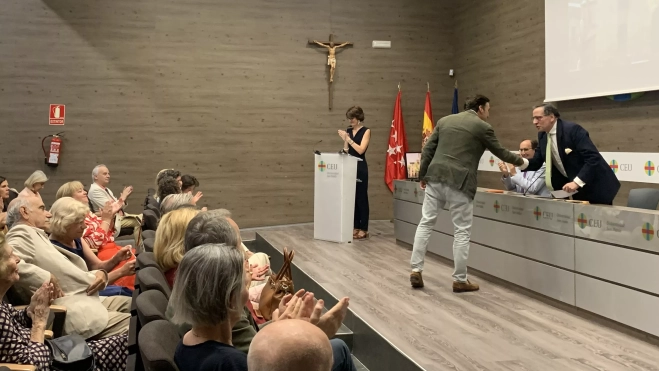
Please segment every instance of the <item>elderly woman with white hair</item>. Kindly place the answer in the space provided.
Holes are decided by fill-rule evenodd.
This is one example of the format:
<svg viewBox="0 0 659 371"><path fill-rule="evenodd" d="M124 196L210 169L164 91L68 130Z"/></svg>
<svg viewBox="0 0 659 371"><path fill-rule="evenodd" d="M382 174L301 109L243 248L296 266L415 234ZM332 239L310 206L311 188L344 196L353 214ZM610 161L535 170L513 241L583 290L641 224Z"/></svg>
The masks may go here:
<svg viewBox="0 0 659 371"><path fill-rule="evenodd" d="M123 247L111 253L112 257L106 260L99 259L91 249L86 240L82 239L86 229L86 219L90 213L87 205L71 197L61 197L54 203L50 211L52 215L50 227L51 234L50 239L53 244L79 256L84 260L89 270L102 270L108 272L108 284L126 287L133 291L134 288L135 261L130 246Z"/></svg>
<svg viewBox="0 0 659 371"><path fill-rule="evenodd" d="M39 191L43 189L45 184L48 180L46 175L42 170L37 170L30 175L24 184L25 188L18 194L18 197L25 197L27 198L32 197L36 197L41 198Z"/></svg>
<svg viewBox="0 0 659 371"><path fill-rule="evenodd" d="M39 287L31 298L29 306L25 309L19 310L4 302L0 302L0 363L12 363L34 365L38 371L47 371L51 369L52 355L49 345L44 344L44 333L50 309L49 305L53 302L55 288L51 283L45 282ZM100 340L86 341L93 354L96 365L95 370L120 371L125 370L128 351L127 346L127 334L111 336ZM14 254L13 250L5 241L4 236L0 234L0 296L4 296L7 292L19 279L19 265L20 259Z"/></svg>
<svg viewBox="0 0 659 371"><path fill-rule="evenodd" d="M180 264L170 300L174 305L174 314L172 321L178 324L190 323L193 328L184 335L176 350L174 359L180 371L247 371L247 355L235 348L232 343L232 326L239 321L248 298L246 273L249 269L243 253L234 246L223 244L207 244L195 248L185 254Z"/></svg>
<svg viewBox="0 0 659 371"><path fill-rule="evenodd" d="M115 243L115 235L118 235L118 231L115 226L116 214L111 201L107 201L105 205L99 212L100 216L89 211L84 219L85 229L82 238L92 250L101 261L105 261L116 259L117 254L125 254L125 250L129 250L135 255L135 250L129 245L124 247L120 246ZM66 183L59 188L56 195L57 200L63 197L70 197L86 206L89 201L85 190L82 183L78 181L74 181ZM134 288L135 275L129 275L120 278L115 281L115 285L121 286L133 290ZM114 270L119 270L130 261L135 260L133 255L126 260L122 260L115 266Z"/></svg>

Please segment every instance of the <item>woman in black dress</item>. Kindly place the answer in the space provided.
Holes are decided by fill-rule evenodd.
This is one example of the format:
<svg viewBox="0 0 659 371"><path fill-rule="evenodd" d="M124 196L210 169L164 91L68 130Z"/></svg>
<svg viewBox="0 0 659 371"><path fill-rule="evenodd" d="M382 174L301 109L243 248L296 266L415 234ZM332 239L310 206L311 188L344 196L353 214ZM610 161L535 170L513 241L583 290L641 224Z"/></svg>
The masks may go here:
<svg viewBox="0 0 659 371"><path fill-rule="evenodd" d="M366 239L369 237L368 228L369 217L368 186L368 168L365 156L370 140L371 131L361 123L364 121L364 113L362 109L356 105L347 110L346 116L350 124L346 131L340 130L338 132L339 136L344 140L344 146L343 151L362 160L358 162L357 173L357 179L355 201L354 224L353 239Z"/></svg>

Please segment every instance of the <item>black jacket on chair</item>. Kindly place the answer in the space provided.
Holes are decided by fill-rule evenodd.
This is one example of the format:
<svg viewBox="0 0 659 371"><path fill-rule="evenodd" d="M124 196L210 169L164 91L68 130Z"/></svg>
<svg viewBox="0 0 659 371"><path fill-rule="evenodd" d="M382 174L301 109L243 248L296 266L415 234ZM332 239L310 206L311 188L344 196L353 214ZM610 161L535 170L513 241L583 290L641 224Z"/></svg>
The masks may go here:
<svg viewBox="0 0 659 371"><path fill-rule="evenodd" d="M579 188L578 193L574 195L572 199L588 201L593 204L611 204L620 187L620 183L608 164L601 155L591 140L587 131L576 123L565 121L559 118L556 124L556 138L559 155L568 178L562 175L556 166L552 163L551 176L551 182L554 190L562 189L565 184L573 181L576 176L585 183L584 188ZM537 171L545 161L546 155L547 137L548 133L540 132L538 136L539 144L534 156L529 162L529 166L524 170L531 171Z"/></svg>

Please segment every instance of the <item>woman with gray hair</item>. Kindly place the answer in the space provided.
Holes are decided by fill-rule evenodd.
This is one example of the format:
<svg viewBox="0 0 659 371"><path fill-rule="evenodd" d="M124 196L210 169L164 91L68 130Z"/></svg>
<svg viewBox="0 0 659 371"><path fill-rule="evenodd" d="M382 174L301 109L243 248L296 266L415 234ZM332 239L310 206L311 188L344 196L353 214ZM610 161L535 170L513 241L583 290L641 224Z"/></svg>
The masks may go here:
<svg viewBox="0 0 659 371"><path fill-rule="evenodd" d="M18 195L18 197L27 197L25 198L34 197L38 197L40 200L41 198L39 191L44 188L44 186L48 179L45 173L40 170L36 170L38 171L33 172L24 183L25 187Z"/></svg>
<svg viewBox="0 0 659 371"><path fill-rule="evenodd" d="M206 244L187 251L178 268L177 278L174 285L170 300L174 308L173 322L177 324L191 323L192 329L184 335L177 348L174 359L180 371L247 371L247 355L232 346L232 326L239 321L248 298L246 273L248 269L243 253L234 246L223 244Z"/></svg>
<svg viewBox="0 0 659 371"><path fill-rule="evenodd" d="M103 261L96 256L86 241L82 237L86 229L85 220L89 212L88 206L70 197L62 197L55 202L50 211L52 215L50 223L50 237L51 243L81 257L85 262L89 270L102 270L109 273L107 285L115 284L134 290L135 263L130 246L121 247L110 259ZM120 263L132 259L119 267ZM131 278L128 280L119 280L125 277Z"/></svg>
<svg viewBox="0 0 659 371"><path fill-rule="evenodd" d="M197 202L201 196L201 192L198 192L198 196L193 196L189 193L185 193L171 194L165 197L160 203L160 211L162 216L174 210L184 207L190 207L195 208ZM207 211L207 207L203 207L200 211Z"/></svg>

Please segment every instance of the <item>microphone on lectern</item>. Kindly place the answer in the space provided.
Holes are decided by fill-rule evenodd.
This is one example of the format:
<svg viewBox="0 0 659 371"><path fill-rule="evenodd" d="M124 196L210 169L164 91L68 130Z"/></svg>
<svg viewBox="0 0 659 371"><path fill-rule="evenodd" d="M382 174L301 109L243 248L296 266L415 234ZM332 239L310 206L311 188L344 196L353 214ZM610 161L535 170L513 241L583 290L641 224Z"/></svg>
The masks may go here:
<svg viewBox="0 0 659 371"><path fill-rule="evenodd" d="M321 140L317 142L314 146L314 150L313 152L317 155L321 155L321 152L320 151L316 149L316 146L322 142L323 141L321 138Z"/></svg>

